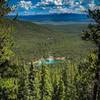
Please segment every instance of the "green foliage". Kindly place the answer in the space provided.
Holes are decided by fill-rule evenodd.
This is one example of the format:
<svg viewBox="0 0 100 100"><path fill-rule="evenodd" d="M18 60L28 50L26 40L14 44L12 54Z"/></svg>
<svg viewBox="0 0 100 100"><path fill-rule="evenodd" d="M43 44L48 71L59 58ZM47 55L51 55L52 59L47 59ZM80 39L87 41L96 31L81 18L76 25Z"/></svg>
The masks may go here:
<svg viewBox="0 0 100 100"><path fill-rule="evenodd" d="M52 99L53 100L58 100L58 97L59 93L58 95L59 89L59 84L58 86L59 82L59 79L57 75L57 74L56 72L55 77L52 78L54 79L53 86Z"/></svg>
<svg viewBox="0 0 100 100"><path fill-rule="evenodd" d="M76 79L77 77L76 81L75 85L76 83L76 85L78 97L77 100L84 100L82 99L87 100L91 100L92 98L93 83L94 82L95 74L95 70L96 66L95 65L96 59L96 55L97 54L93 53L89 55L87 59L84 59L83 62L82 60L78 66L78 71Z"/></svg>
<svg viewBox="0 0 100 100"><path fill-rule="evenodd" d="M92 10L94 11L89 10L89 17L90 15L91 19L92 17L95 22L95 24L93 23L94 24L89 24L87 30L85 31L83 31L82 39L84 40L93 41L91 42L96 43L94 44L98 47L100 43L100 10Z"/></svg>
<svg viewBox="0 0 100 100"><path fill-rule="evenodd" d="M46 66L42 66L41 73L41 77L40 86L40 90L41 96L40 100L51 100L52 94L52 85L50 75L49 68Z"/></svg>
<svg viewBox="0 0 100 100"><path fill-rule="evenodd" d="M84 34L81 39L89 40L95 43L96 45L98 50L95 52L89 55L86 59L82 60L79 61L81 62L76 62L68 59L63 63L49 66L43 65L38 68L32 64L30 65L26 64L27 62L22 63L22 60L19 60L17 64L16 61L13 65L10 61L10 60L13 55L14 54L12 49L13 45L12 38L12 32L13 28L11 23L6 23L6 21L0 19L0 73L0 99L3 100L91 100L92 98L93 90L93 86L95 86L95 83L99 82L99 78L98 80L95 76L98 68L97 65L100 65L100 34L99 36L100 30L100 19L99 21L100 16L99 15L100 11L99 10L95 11L89 11L90 16L98 23L91 25L89 25L87 31L83 32ZM31 57L36 56L34 57L48 56L48 53L51 52L56 56L66 56L67 54L76 55L76 51L80 51L79 55L82 51L81 49L76 47L85 44L78 38L76 37L80 34L72 34L71 33L69 29L68 30L67 33L70 33L70 34L66 34L66 25L61 28L61 26L53 26L47 25L49 26L43 26L35 24L28 23L22 22L16 21L18 29L17 30L16 40L18 45L14 45L17 47L14 50L21 56L20 54L25 52L26 54L29 49L30 54L32 53L33 55L25 54ZM11 10L6 4L5 0L0 1L0 16L3 16L7 14ZM96 98L99 100L99 95L100 97L99 90L100 86L96 83L97 89L97 94ZM17 48L21 48L21 52L17 52ZM74 25L78 30L80 26L79 24L79 26ZM79 31L77 31L73 28L74 32L79 33ZM24 26L25 30L20 29ZM71 44L69 45L68 46L70 40ZM86 46L92 47L93 45L90 46L88 45ZM98 57L95 55L99 55ZM67 25L68 28L70 27ZM12 24L15 25L15 23ZM73 26L72 24L71 27ZM81 28L83 27L82 25Z"/></svg>
<svg viewBox="0 0 100 100"><path fill-rule="evenodd" d="M65 96L65 88L64 83L62 79L63 78L60 78L58 86L59 86L58 93L58 100L64 100Z"/></svg>
<svg viewBox="0 0 100 100"><path fill-rule="evenodd" d="M71 60L67 60L64 65L64 67L62 71L62 78L64 83L65 89L65 100L76 100L76 95L77 97L76 92L75 79L76 78L77 70L77 64L73 63Z"/></svg>
<svg viewBox="0 0 100 100"><path fill-rule="evenodd" d="M7 21L1 17L2 15L3 16L7 14L11 11L10 7L7 6L7 0L1 0L0 2L0 100L15 100L17 99L18 87L18 73L14 74L16 73L13 73L18 71L16 65L11 65L10 60L13 55L14 55L14 53L12 49L13 45L12 37L11 32L12 34L13 27L11 23L7 23ZM15 68L17 69L14 69Z"/></svg>
<svg viewBox="0 0 100 100"><path fill-rule="evenodd" d="M28 61L33 58L39 58L43 56L45 56L47 57L50 51L54 56L64 56L72 58L75 57L75 59L79 58L84 57L87 55L90 50L90 48L92 48L95 46L90 44L92 43L89 42L87 43L81 40L80 36L81 31L87 27L87 24L83 24L79 23L75 24L57 25L50 25L36 24L29 22L19 21L15 21L17 22L13 22L13 26L16 26L16 30L14 35L15 45L14 49L17 55L22 57L23 58L27 61Z"/></svg>
<svg viewBox="0 0 100 100"><path fill-rule="evenodd" d="M0 100L6 100L4 99L9 100L16 100L17 99L17 95L16 95L18 92L18 86L17 88L18 84L17 79L13 78L3 78L5 79L0 78Z"/></svg>
<svg viewBox="0 0 100 100"><path fill-rule="evenodd" d="M38 70L36 70L36 69L32 63L31 64L29 71L29 78L28 76L29 80L28 78L29 82L29 86L28 84L29 90L29 100L40 100L40 87L39 74Z"/></svg>
<svg viewBox="0 0 100 100"><path fill-rule="evenodd" d="M53 84L53 89L52 96L52 100L64 100L65 96L65 88L64 83L61 77L59 80L57 77L53 77L55 78L55 82Z"/></svg>
<svg viewBox="0 0 100 100"><path fill-rule="evenodd" d="M96 9L98 10L92 10L94 11L89 10L89 16L93 19L94 19L97 24L100 24L100 9Z"/></svg>
<svg viewBox="0 0 100 100"><path fill-rule="evenodd" d="M28 100L29 96L28 87L28 73L27 66L25 65L24 65L20 66L20 67L18 81L18 95L17 96L18 100Z"/></svg>
<svg viewBox="0 0 100 100"><path fill-rule="evenodd" d="M55 65L55 68L52 64L52 66L40 66L40 68L38 68L32 65L31 66L24 64L19 64L19 71L17 78L11 78L11 79L9 82L7 77L7 80L3 82L3 80L1 80L0 79L2 88L0 92L4 94L1 94L2 99L3 98L8 98L6 99L9 100L8 97L11 100L13 100L13 98L17 98L16 100L91 100L91 96L93 87L93 81L95 68L95 64L96 58L95 53L90 55L89 55L87 59L83 60L79 63L81 64L73 64L72 61L68 60L61 64L59 64ZM7 92L5 91L9 91ZM12 98L10 98L11 96ZM16 83L13 83L14 82ZM10 91L10 94L9 92ZM12 91L14 92L11 92Z"/></svg>
<svg viewBox="0 0 100 100"><path fill-rule="evenodd" d="M84 32L83 33L82 39L85 40L92 41L92 44L93 42L96 46L96 50L97 48L96 52L97 58L95 65L96 67L95 74L95 78L93 92L93 98L92 96L93 100L97 100L99 98L100 94L100 88L99 90L100 84L99 85L100 81L100 10L99 9L97 10L92 10L94 11L89 10L89 15L95 22L95 24L92 24L88 25L88 29Z"/></svg>
<svg viewBox="0 0 100 100"><path fill-rule="evenodd" d="M11 13L11 8L6 4L10 1L8 0L0 0L0 16L2 16L7 15L10 11Z"/></svg>
<svg viewBox="0 0 100 100"><path fill-rule="evenodd" d="M4 20L2 21L4 22L0 23L0 65L6 61L10 60L10 59L14 54L12 50L13 43L11 34L13 29L13 28L10 24L6 24Z"/></svg>

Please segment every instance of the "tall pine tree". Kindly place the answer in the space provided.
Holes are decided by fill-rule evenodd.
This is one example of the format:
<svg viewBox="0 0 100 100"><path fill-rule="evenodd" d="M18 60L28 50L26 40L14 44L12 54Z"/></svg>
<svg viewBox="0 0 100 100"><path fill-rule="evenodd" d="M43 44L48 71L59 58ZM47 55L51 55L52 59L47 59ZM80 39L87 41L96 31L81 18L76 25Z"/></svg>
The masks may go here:
<svg viewBox="0 0 100 100"><path fill-rule="evenodd" d="M82 37L83 40L90 41L96 45L97 49L96 52L97 50L97 60L95 64L96 64L95 77L94 82L93 97L92 96L93 100L99 100L100 96L100 10L92 10L94 11L89 10L89 16L96 22L92 24L90 24L88 25L88 29L87 30L82 33L84 33Z"/></svg>
<svg viewBox="0 0 100 100"><path fill-rule="evenodd" d="M40 100L40 84L39 75L39 71L35 68L33 64L31 62L31 65L29 69L29 73L28 77L29 83L28 88L29 86L28 90L29 88L29 100Z"/></svg>
<svg viewBox="0 0 100 100"><path fill-rule="evenodd" d="M60 78L58 86L59 86L58 93L58 100L64 100L65 98L65 88L64 83L62 79L62 75L61 74L61 78Z"/></svg>
<svg viewBox="0 0 100 100"><path fill-rule="evenodd" d="M12 23L10 23L4 19L3 21L2 18L3 17L0 17L0 65L1 67L8 63L9 60L13 54L12 47L13 45L11 33L12 33L13 27L11 24ZM0 16L2 16L7 15L11 10L11 8L7 5L7 1L9 0L0 0Z"/></svg>
<svg viewBox="0 0 100 100"><path fill-rule="evenodd" d="M13 72L17 72L17 70L15 71L16 65L13 65L13 67L10 63L10 59L14 54L12 49L13 45L13 41L12 36L13 27L11 23L5 19L3 19L3 16L7 15L11 10L11 7L8 6L8 0L0 0L0 99L3 100L1 99L6 100L11 100L15 99L16 100L17 96L16 93L17 95L17 76L14 74L17 74Z"/></svg>
<svg viewBox="0 0 100 100"><path fill-rule="evenodd" d="M40 90L41 96L40 100L51 100L52 96L52 85L50 75L50 70L47 66L43 65L41 69L41 75L40 88L41 92Z"/></svg>
<svg viewBox="0 0 100 100"><path fill-rule="evenodd" d="M26 69L28 69L26 65L23 64L22 66L20 65L19 64L20 68L19 70L20 72L18 78L18 90L17 99L20 100L28 100L29 96L28 87L28 70Z"/></svg>
<svg viewBox="0 0 100 100"><path fill-rule="evenodd" d="M75 82L75 78L77 71L77 66L74 64L69 60L65 62L67 63L64 64L64 67L62 73L62 79L64 83L65 89L65 100L75 100L76 96L76 91Z"/></svg>

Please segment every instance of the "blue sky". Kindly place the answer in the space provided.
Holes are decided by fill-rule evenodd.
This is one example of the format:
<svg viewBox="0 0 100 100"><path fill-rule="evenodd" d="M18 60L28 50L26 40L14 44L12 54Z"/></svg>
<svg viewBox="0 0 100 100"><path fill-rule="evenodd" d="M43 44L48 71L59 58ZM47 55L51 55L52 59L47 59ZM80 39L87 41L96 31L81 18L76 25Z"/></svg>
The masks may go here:
<svg viewBox="0 0 100 100"><path fill-rule="evenodd" d="M82 13L86 13L87 9L100 9L100 0L11 0L10 3L10 4L14 5L12 7L13 10L16 6L16 8L15 12L11 13L12 14L16 14L18 11L19 15L33 15L46 14L61 13L76 13L80 14Z"/></svg>

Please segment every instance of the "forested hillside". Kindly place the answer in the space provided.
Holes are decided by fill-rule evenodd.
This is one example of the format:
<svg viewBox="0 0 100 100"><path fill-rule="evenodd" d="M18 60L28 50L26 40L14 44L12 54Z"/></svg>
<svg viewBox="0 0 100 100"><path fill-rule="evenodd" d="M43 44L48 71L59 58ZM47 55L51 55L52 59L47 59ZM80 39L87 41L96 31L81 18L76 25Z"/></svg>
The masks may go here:
<svg viewBox="0 0 100 100"><path fill-rule="evenodd" d="M92 10L94 11L89 10L89 16L95 20L95 24L89 24L86 29L82 28L84 29L81 36L77 38L78 35L74 34L69 33L69 38L71 34L73 38L76 35L76 37L74 42L70 39L66 42L65 40L68 39L65 33L66 32L62 33L62 30L58 32L58 28L52 28L53 32L51 31L51 27L46 26L42 26L30 23L8 20L9 19L4 19L4 16L10 12L11 8L7 5L6 4L5 0L1 0L0 3L0 12L1 10L0 17L0 100L99 100L100 98L100 10ZM77 61L75 57L74 56L66 58L69 56L65 53L60 55L57 55L61 53L56 53L55 56L59 56L63 55L67 57L61 62L53 64L42 64L38 66L34 65L34 61L30 59L29 58L30 63L25 63L28 61L24 59L22 59L26 56L22 56L29 50L25 50L27 49L36 46L36 47L32 49L31 53L35 52L33 56L37 58L42 56L45 58L48 54L48 52L52 53L53 50L61 48L66 48L65 51L67 50L67 46L65 47L66 44L70 44L71 46L76 48L74 48L70 49L70 52L75 53L76 51L74 52L71 50L76 49L78 53L79 52L77 48L81 44L82 40L88 41L92 42L89 45L87 41L88 47L96 46L90 51L86 52L83 52L88 56L85 56ZM82 47L83 51L89 50L84 47ZM77 44L76 47L74 43L76 43ZM63 49L59 49L63 51L64 53ZM23 53L21 56L21 52ZM50 45L50 47L47 46ZM48 41L50 42L45 42Z"/></svg>
<svg viewBox="0 0 100 100"><path fill-rule="evenodd" d="M81 33L87 26L88 25L83 23L75 24L76 23L72 24L60 25L56 25L50 24L52 25L44 24L35 24L30 22L18 21L13 22L13 23L15 27L15 32L13 33L14 37L14 43L15 41L14 47L15 45L15 53L16 51L17 55L21 55L22 57L23 58L27 60L27 59L31 59L35 57L38 58L43 57L41 56L46 56L46 58L49 54L50 51L52 55L59 56L64 56L72 58L73 57L80 58L82 56L86 56L89 50L95 47L92 45L90 46L91 43L89 42L82 41L80 37L81 37Z"/></svg>

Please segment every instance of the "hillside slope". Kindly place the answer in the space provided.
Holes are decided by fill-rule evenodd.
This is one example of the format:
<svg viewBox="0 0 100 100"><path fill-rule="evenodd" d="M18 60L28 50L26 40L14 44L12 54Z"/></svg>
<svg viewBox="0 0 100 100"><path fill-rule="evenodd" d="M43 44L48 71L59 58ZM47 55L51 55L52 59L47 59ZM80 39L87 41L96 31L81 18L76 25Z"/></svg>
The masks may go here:
<svg viewBox="0 0 100 100"><path fill-rule="evenodd" d="M76 57L82 56L87 54L87 51L92 47L88 46L91 44L89 43L85 43L85 42L81 40L81 31L86 28L87 25L85 24L75 24L57 25L40 25L29 22L16 21L15 23L14 21L14 26L16 26L16 30L14 34L15 44L15 52L19 55L20 55L25 59L31 59L35 57L38 58L44 56L48 56L50 54L57 56Z"/></svg>

